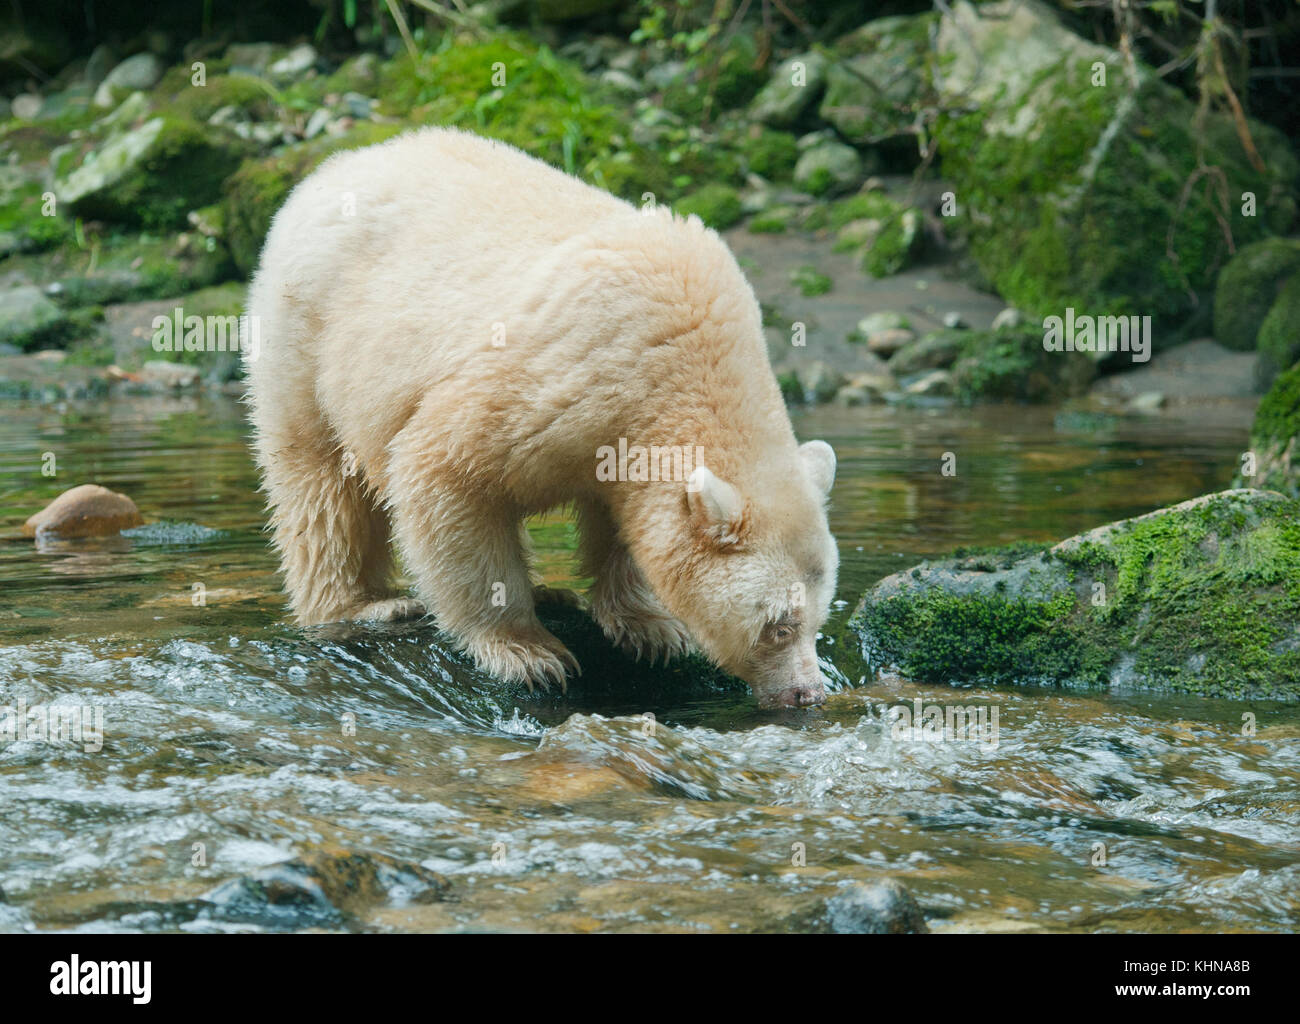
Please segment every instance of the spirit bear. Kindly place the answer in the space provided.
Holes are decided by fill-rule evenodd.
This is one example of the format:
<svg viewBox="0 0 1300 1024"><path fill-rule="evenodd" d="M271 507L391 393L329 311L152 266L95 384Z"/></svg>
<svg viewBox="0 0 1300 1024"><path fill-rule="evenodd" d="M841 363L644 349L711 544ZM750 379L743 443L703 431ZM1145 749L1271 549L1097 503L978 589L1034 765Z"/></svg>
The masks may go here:
<svg viewBox="0 0 1300 1024"><path fill-rule="evenodd" d="M721 668L747 681L763 706L820 704L825 696L814 645L834 591L839 557L824 513L836 459L825 442L797 443L767 355L756 298L727 247L713 231L662 208L639 209L503 144L458 131L429 128L331 158L295 188L272 224L248 298L262 345L245 353L255 450L272 511L271 524L293 612L302 625L335 620L390 620L430 614L480 668L500 679L545 685L580 669L569 650L538 621L522 519L558 505L575 507L591 615L611 640L640 658L665 660L695 644ZM416 588L416 599L393 591L393 541Z"/></svg>

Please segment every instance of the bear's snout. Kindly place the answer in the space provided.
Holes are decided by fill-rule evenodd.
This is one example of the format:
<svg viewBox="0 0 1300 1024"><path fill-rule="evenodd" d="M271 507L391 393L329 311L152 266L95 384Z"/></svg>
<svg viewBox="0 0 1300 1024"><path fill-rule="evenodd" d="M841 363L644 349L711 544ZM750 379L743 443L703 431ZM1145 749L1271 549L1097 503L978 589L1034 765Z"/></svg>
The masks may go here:
<svg viewBox="0 0 1300 1024"><path fill-rule="evenodd" d="M773 699L773 705L780 707L805 707L819 705L825 702L826 696L823 686L819 683L814 686L802 685L792 686L778 692Z"/></svg>

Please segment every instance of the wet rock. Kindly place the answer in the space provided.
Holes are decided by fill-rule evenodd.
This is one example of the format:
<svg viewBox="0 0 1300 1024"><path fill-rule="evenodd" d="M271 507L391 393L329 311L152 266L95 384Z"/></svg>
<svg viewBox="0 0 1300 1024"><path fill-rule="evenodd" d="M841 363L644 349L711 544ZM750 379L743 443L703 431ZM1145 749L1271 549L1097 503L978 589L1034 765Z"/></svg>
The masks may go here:
<svg viewBox="0 0 1300 1024"><path fill-rule="evenodd" d="M331 112L325 108L317 108L308 119L304 129L304 137L308 139L314 138L323 132L332 118Z"/></svg>
<svg viewBox="0 0 1300 1024"><path fill-rule="evenodd" d="M404 863L381 854L355 852L333 847L312 850L291 860L271 865L217 886L202 898L205 905L200 917L290 929L337 926L363 916L369 909L388 903L430 903L444 898L451 887L445 878L417 865Z"/></svg>
<svg viewBox="0 0 1300 1024"><path fill-rule="evenodd" d="M95 484L85 484L66 491L39 512L30 517L22 528L23 535L29 537L78 538L112 536L124 529L141 525L143 519L136 505L129 497Z"/></svg>
<svg viewBox="0 0 1300 1024"><path fill-rule="evenodd" d="M791 57L775 68L769 81L758 93L749 109L750 114L755 120L773 127L786 128L793 127L810 107L815 104L824 90L827 62L823 56L813 51Z"/></svg>
<svg viewBox="0 0 1300 1024"><path fill-rule="evenodd" d="M951 311L944 314L942 320L944 327L951 330L964 329L970 327L959 312Z"/></svg>
<svg viewBox="0 0 1300 1024"><path fill-rule="evenodd" d="M805 401L823 403L831 401L839 390L847 383L846 375L820 360L812 363L801 375Z"/></svg>
<svg viewBox="0 0 1300 1024"><path fill-rule="evenodd" d="M878 882L853 885L826 900L826 916L830 931L839 934L925 934L929 932L924 916L911 893L903 884L893 879L884 879Z"/></svg>
<svg viewBox="0 0 1300 1024"><path fill-rule="evenodd" d="M901 314L890 311L880 311L868 315L860 320L857 325L857 332L866 339L878 332L894 329L909 329L911 325L907 318Z"/></svg>
<svg viewBox="0 0 1300 1024"><path fill-rule="evenodd" d="M834 195L852 191L863 179L864 174L862 160L857 151L851 147L830 139L823 139L808 148L800 155L793 172L793 180L798 187L814 195Z"/></svg>
<svg viewBox="0 0 1300 1024"><path fill-rule="evenodd" d="M1231 490L1198 498L1139 517L1107 525L1047 547L1031 545L923 563L882 580L863 598L847 626L874 668L893 667L920 683L980 682L1061 684L1179 692L1218 697L1300 698L1300 538L1295 529L1300 502L1267 490Z"/></svg>
<svg viewBox="0 0 1300 1024"><path fill-rule="evenodd" d="M866 389L852 384L846 384L835 393L835 402L846 407L857 407L871 404L873 400L873 393Z"/></svg>

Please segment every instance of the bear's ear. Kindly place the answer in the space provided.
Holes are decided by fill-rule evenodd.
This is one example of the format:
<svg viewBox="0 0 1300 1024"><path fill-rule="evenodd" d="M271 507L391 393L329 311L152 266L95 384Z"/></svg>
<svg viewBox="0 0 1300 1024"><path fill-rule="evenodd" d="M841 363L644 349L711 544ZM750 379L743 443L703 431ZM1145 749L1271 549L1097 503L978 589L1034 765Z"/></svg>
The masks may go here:
<svg viewBox="0 0 1300 1024"><path fill-rule="evenodd" d="M813 440L802 445L799 450L812 481L823 495L829 495L834 481L836 468L836 457L830 445L820 440Z"/></svg>
<svg viewBox="0 0 1300 1024"><path fill-rule="evenodd" d="M744 510L743 499L735 487L719 478L704 466L697 466L690 475L686 483L687 500L692 518L696 526L721 545L733 545L739 542Z"/></svg>

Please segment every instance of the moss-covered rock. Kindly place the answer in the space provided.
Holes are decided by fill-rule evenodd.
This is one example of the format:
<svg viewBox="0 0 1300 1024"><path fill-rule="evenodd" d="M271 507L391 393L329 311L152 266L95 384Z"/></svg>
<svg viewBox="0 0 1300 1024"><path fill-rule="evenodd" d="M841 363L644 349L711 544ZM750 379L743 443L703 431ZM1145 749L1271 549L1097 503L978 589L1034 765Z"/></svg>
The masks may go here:
<svg viewBox="0 0 1300 1024"><path fill-rule="evenodd" d="M1034 315L1059 315L1067 306L1088 314L1151 315L1162 328L1156 338L1175 338L1174 327L1207 310L1216 272L1227 253L1223 218L1238 244L1285 231L1295 216L1296 159L1282 133L1252 120L1248 125L1266 170L1255 170L1228 115L1208 113L1200 132L1193 102L1140 65L1136 90L1130 87L1121 55L1075 35L1039 0L973 4L958 0L941 22L938 39L944 97L966 112L945 115L935 129L944 174L954 182L960 222L969 228L970 253L986 277L1005 299ZM1216 189L1203 185L1186 190L1201 160L1221 171L1231 200L1226 211L1218 205ZM1259 216L1240 216L1240 196L1247 191L1255 194ZM1168 253L1171 226L1173 259Z"/></svg>
<svg viewBox="0 0 1300 1024"><path fill-rule="evenodd" d="M887 277L904 269L911 263L919 244L920 215L918 211L897 202L880 191L862 192L813 210L805 220L804 227L813 230L829 230L836 233L835 250L856 252L859 267L874 277Z"/></svg>
<svg viewBox="0 0 1300 1024"><path fill-rule="evenodd" d="M1239 478L1238 484L1271 489L1300 499L1300 362L1278 377L1259 406L1251 433L1251 449L1256 459L1255 472L1251 478Z"/></svg>
<svg viewBox="0 0 1300 1024"><path fill-rule="evenodd" d="M1241 247L1218 274L1215 291L1213 319L1214 338L1221 344L1236 351L1255 351L1260 328L1277 298L1279 289L1283 282L1300 271L1300 239L1269 238Z"/></svg>
<svg viewBox="0 0 1300 1024"><path fill-rule="evenodd" d="M1300 272L1296 272L1280 289L1276 299L1260 327L1257 339L1256 385L1260 391L1266 391L1280 372L1300 359Z"/></svg>
<svg viewBox="0 0 1300 1024"><path fill-rule="evenodd" d="M875 668L895 667L910 678L931 683L969 682L1034 683L1159 690L1222 697L1300 698L1300 502L1266 491L1234 490L1199 498L1137 518L1105 526L1038 551L1019 550L926 563L883 580L862 600L848 627Z"/></svg>
<svg viewBox="0 0 1300 1024"><path fill-rule="evenodd" d="M784 180L790 178L798 158L797 140L791 133L754 125L742 138L739 148L749 171L769 180Z"/></svg>
<svg viewBox="0 0 1300 1024"><path fill-rule="evenodd" d="M710 184L704 186L677 202L674 208L683 215L696 215L707 225L717 230L722 230L736 223L742 217L742 207L739 195L735 189L723 184Z"/></svg>
<svg viewBox="0 0 1300 1024"><path fill-rule="evenodd" d="M998 330L958 330L959 355L951 367L954 395L967 405L976 401L1011 400L1034 402L1052 402L1084 393L1096 374L1097 363L1087 352L1049 352L1043 347L1043 330L1031 327L1017 327Z"/></svg>
<svg viewBox="0 0 1300 1024"><path fill-rule="evenodd" d="M896 16L874 19L836 42L837 60L830 61L826 73L826 91L818 111L822 119L834 125L841 135L855 141L878 141L908 131L926 94L930 75L926 64L931 58L930 31L936 20L934 13L915 16Z"/></svg>
<svg viewBox="0 0 1300 1024"><path fill-rule="evenodd" d="M771 76L754 99L749 109L750 116L760 123L779 128L794 127L823 94L828 60L822 54L812 51L791 57L773 69Z"/></svg>
<svg viewBox="0 0 1300 1024"><path fill-rule="evenodd" d="M80 216L152 227L180 227L190 210L211 203L221 194L222 184L251 150L246 143L227 133L217 132L184 118L158 116L131 130L119 133L89 151L75 168L55 183L54 191L67 206Z"/></svg>

